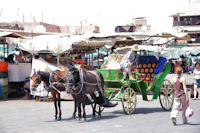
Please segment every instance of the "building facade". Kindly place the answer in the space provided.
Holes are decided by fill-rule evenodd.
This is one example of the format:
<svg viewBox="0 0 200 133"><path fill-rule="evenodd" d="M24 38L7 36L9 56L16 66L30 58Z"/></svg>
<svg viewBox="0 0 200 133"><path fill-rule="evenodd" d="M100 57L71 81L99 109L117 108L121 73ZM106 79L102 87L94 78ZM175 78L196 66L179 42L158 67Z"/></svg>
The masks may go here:
<svg viewBox="0 0 200 133"><path fill-rule="evenodd" d="M172 17L172 22L173 20L172 25L173 23L172 27L172 31L173 30L179 33L188 33L191 39L191 40L187 42L187 43L191 44L189 43L195 44L200 43L200 9L196 7L196 8L193 6L191 6L187 8L188 9L182 12L183 13L179 13L169 16Z"/></svg>
<svg viewBox="0 0 200 133"><path fill-rule="evenodd" d="M146 17L138 17L140 18L135 18L133 19L133 23L129 25L125 25L117 26L115 28L115 32L151 32L151 26L147 24L147 20Z"/></svg>
<svg viewBox="0 0 200 133"><path fill-rule="evenodd" d="M9 23L0 23L0 31L10 31L18 33L23 36L29 36L27 37L40 35L55 34L61 34L76 35L89 34L96 33L100 33L100 27L95 25L90 24L90 25L71 26L60 26L52 24L50 24L42 22L13 22Z"/></svg>
<svg viewBox="0 0 200 133"><path fill-rule="evenodd" d="M60 26L61 32L61 33L65 33L75 35L87 34L100 33L100 28L99 26L90 24L91 25L87 25L73 26Z"/></svg>
<svg viewBox="0 0 200 133"><path fill-rule="evenodd" d="M137 17L139 18L134 18L133 20L133 24L134 22L136 29L135 27L135 32L151 32L151 26L147 24L147 20L146 17Z"/></svg>

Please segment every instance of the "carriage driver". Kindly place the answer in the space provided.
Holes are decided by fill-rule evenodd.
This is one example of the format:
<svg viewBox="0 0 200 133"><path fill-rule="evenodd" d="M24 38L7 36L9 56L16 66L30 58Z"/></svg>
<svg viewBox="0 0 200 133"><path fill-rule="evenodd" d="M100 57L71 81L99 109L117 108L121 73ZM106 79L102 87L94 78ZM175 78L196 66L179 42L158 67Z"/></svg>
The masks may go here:
<svg viewBox="0 0 200 133"><path fill-rule="evenodd" d="M129 79L130 80L134 80L132 81L136 80L136 79L132 77L131 73L131 69L134 65L134 68L137 64L138 56L137 51L139 51L138 45L136 44L132 47L131 51L128 51L123 57L120 63L120 66L123 72L123 77L122 81L123 83L126 78L128 73Z"/></svg>

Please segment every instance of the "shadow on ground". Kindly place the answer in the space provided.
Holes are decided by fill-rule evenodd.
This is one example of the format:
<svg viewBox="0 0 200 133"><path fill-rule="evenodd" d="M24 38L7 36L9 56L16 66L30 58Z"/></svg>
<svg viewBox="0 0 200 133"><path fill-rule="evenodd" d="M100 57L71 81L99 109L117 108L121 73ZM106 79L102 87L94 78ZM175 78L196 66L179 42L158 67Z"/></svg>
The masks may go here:
<svg viewBox="0 0 200 133"><path fill-rule="evenodd" d="M146 114L160 112L167 112L165 111L161 108L136 108L132 115L141 114ZM125 114L123 110L118 110L111 113L118 114Z"/></svg>

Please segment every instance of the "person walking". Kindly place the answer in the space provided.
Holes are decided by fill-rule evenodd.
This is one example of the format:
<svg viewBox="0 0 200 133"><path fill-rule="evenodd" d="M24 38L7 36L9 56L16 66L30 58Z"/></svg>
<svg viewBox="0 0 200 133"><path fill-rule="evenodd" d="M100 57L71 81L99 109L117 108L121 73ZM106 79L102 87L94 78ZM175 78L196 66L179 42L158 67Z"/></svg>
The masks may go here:
<svg viewBox="0 0 200 133"><path fill-rule="evenodd" d="M123 72L123 77L122 81L123 83L126 78L128 73L129 79L130 80L134 80L132 81L136 80L136 79L132 77L131 73L131 69L132 67L137 65L138 56L137 51L139 51L139 48L137 44L136 44L132 47L131 51L127 52L123 57L120 63L120 66Z"/></svg>
<svg viewBox="0 0 200 133"><path fill-rule="evenodd" d="M176 72L177 76L173 78L173 82L175 90L174 101L174 105L171 112L171 119L174 125L176 125L176 118L181 106L182 106L182 114L183 124L187 124L187 119L185 115L186 110L189 102L189 99L187 90L186 85L186 81L185 77L182 76L182 73L183 71L181 67L177 67L176 70Z"/></svg>
<svg viewBox="0 0 200 133"><path fill-rule="evenodd" d="M196 62L195 67L193 74L194 72L194 78L193 76L194 80L194 96L193 100L196 100L198 91L198 87L200 84L200 65L198 62L197 64Z"/></svg>

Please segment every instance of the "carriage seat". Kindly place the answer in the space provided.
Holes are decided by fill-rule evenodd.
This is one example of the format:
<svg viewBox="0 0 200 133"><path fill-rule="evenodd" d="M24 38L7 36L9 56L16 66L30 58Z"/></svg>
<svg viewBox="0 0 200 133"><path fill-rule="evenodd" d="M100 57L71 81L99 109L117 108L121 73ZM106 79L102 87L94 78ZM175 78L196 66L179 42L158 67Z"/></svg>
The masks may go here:
<svg viewBox="0 0 200 133"><path fill-rule="evenodd" d="M101 69L105 69L116 70L120 70L120 64L121 60L123 57L123 55L121 54L111 54L113 55L109 55L107 60L105 61L101 67Z"/></svg>
<svg viewBox="0 0 200 133"><path fill-rule="evenodd" d="M158 60L157 59L155 56L139 56L138 61L138 67L137 65L139 72L138 79L139 79L150 82L151 81L152 81L154 74L154 72L158 64Z"/></svg>
<svg viewBox="0 0 200 133"><path fill-rule="evenodd" d="M154 74L158 74L162 72L164 68L165 64L167 61L168 60L164 57L159 57L158 64L157 68L154 70Z"/></svg>
<svg viewBox="0 0 200 133"><path fill-rule="evenodd" d="M158 74L162 72L164 68L165 64L167 61L168 60L164 57L159 57L158 61L157 58L154 56L139 56L138 62L138 66L139 72L140 73L139 78L144 79L144 81L152 81L154 74Z"/></svg>

